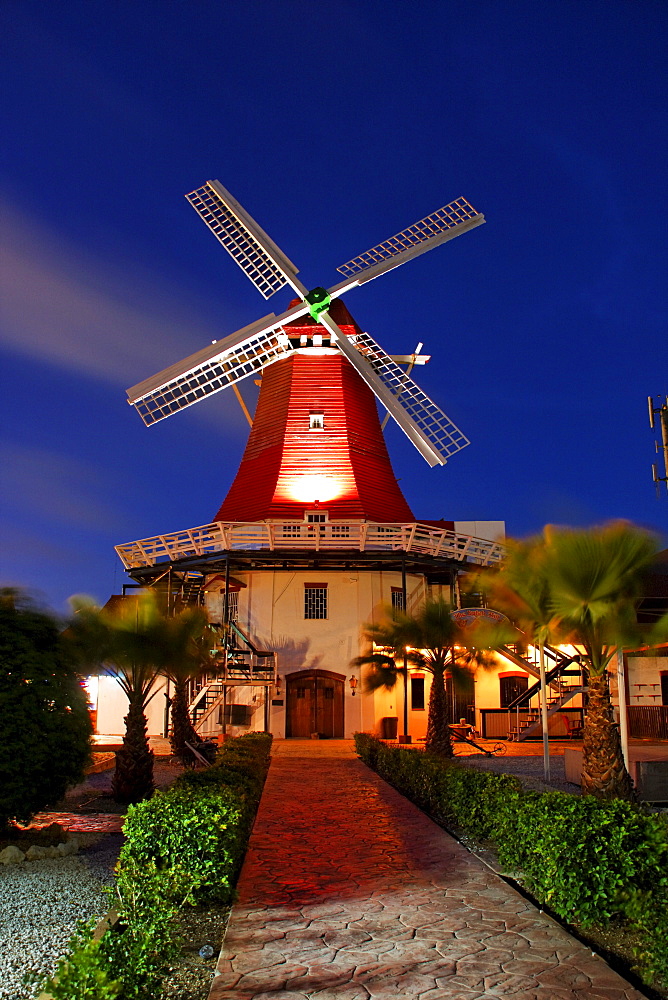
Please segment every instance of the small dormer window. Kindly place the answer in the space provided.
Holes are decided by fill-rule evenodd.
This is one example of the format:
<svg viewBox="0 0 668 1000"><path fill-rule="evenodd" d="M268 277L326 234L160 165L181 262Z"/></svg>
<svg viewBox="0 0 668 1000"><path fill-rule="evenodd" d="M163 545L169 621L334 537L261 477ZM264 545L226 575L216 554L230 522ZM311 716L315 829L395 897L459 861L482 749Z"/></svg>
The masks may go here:
<svg viewBox="0 0 668 1000"><path fill-rule="evenodd" d="M324 413L322 412L311 411L309 415L309 430L324 430Z"/></svg>
<svg viewBox="0 0 668 1000"><path fill-rule="evenodd" d="M305 511L305 519L307 523L314 524L320 524L327 523L328 517L328 513L319 511Z"/></svg>

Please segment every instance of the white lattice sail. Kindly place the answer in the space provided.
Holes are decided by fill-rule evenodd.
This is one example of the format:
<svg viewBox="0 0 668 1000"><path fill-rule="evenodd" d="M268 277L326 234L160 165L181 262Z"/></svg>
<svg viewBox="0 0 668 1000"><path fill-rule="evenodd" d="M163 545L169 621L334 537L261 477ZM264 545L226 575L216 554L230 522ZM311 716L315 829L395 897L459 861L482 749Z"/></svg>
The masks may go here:
<svg viewBox="0 0 668 1000"><path fill-rule="evenodd" d="M288 284L300 294L305 290L296 277L298 270L293 264L219 181L208 181L200 188L186 195L187 199L232 258L266 299Z"/></svg>

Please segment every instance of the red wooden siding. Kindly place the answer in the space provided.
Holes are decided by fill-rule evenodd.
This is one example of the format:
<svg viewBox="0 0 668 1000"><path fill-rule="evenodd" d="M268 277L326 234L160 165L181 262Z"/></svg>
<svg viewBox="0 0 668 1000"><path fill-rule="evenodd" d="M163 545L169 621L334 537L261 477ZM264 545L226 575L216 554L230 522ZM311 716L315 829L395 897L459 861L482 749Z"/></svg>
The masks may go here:
<svg viewBox="0 0 668 1000"><path fill-rule="evenodd" d="M380 424L374 395L341 353L319 353L306 349L265 368L252 430L238 473L215 520L250 521L272 518L302 519L305 509L314 508L314 503L295 498L295 489L306 476L326 477L334 497L321 496L319 506L333 520L365 519L380 522L405 522L415 520L399 488L391 466ZM341 303L334 303L331 312L348 335L355 334L356 325ZM290 327L290 337L313 332L314 322L302 319ZM324 413L324 429L309 430L309 416L312 411Z"/></svg>

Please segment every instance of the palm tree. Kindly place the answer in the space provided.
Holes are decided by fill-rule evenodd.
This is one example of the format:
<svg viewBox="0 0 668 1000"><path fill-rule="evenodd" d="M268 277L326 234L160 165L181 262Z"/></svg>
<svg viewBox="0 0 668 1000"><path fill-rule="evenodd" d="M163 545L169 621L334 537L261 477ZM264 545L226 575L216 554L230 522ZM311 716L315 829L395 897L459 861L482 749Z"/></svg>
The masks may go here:
<svg viewBox="0 0 668 1000"><path fill-rule="evenodd" d="M87 670L108 674L117 680L129 702L128 713L124 720L126 728L121 749L116 753L116 765L111 794L119 802L134 803L150 796L154 790L153 769L153 753L149 745L145 711L154 694L161 667L165 622L152 591L136 595L112 597L102 609L85 596L70 599L74 614L64 635Z"/></svg>
<svg viewBox="0 0 668 1000"><path fill-rule="evenodd" d="M161 675L173 679L176 690L172 711L179 751L185 751L182 743L190 734L185 689L187 680L202 669L209 660L202 650L202 636L207 624L204 611L188 608L171 618L164 615L153 591L143 593L126 597L112 597L102 609L87 598L72 597L74 615L64 635L86 669L108 674L117 680L128 700L123 745L116 755L116 768L112 784L112 793L117 802L137 802L150 796L155 786L153 779L153 752L149 746L146 717L146 708L156 693L156 685Z"/></svg>
<svg viewBox="0 0 668 1000"><path fill-rule="evenodd" d="M383 651L372 651L351 661L352 665L372 667L364 685L369 692L383 687L390 690L395 686L401 670L396 661L405 657L409 663L432 674L425 750L443 757L453 757L445 684L446 671L451 672L454 682L468 673L472 656L478 661L483 657L470 650L466 654L454 648L469 644L466 633L457 625L451 615L452 608L448 602L441 597L427 600L417 613L411 616L391 608L387 608L387 619L381 623L365 625L364 637Z"/></svg>
<svg viewBox="0 0 668 1000"><path fill-rule="evenodd" d="M112 794L117 801L131 803L150 797L154 789L153 772L153 752L150 748L147 733L146 708L155 694L158 680L163 676L172 680L175 689L171 707L172 721L172 748L182 759L186 753L185 741L199 742L188 713L187 682L211 665L209 626L206 614L201 608L186 608L172 617L165 615L154 592L149 591L136 595L112 598L102 609L85 598L73 598L74 617L65 635L86 665L112 676L117 680L128 699L129 705L122 748L117 752Z"/></svg>
<svg viewBox="0 0 668 1000"><path fill-rule="evenodd" d="M201 739L195 730L189 713L187 695L188 682L204 671L213 667L214 661L210 650L211 640L210 628L206 612L200 608L186 608L172 618L165 618L160 647L160 672L174 684L174 691L171 702L171 726L170 741L173 753L184 761L189 756L185 743L197 744Z"/></svg>
<svg viewBox="0 0 668 1000"><path fill-rule="evenodd" d="M640 595L643 576L657 552L656 542L651 535L625 522L617 522L598 528L584 530L545 528L542 537L510 545L503 567L497 574L484 574L484 585L494 596L495 603L512 617L531 642L538 640L573 644L582 650L589 677L589 693L583 739L582 791L604 798L633 798L633 785L624 763L618 729L614 721L606 668L618 650L639 643L643 631L636 625L635 603ZM659 641L668 630L668 620L664 617L655 628L649 641Z"/></svg>
<svg viewBox="0 0 668 1000"><path fill-rule="evenodd" d="M608 682L607 667L617 650L640 642L643 634L636 621L635 606L641 594L643 576L657 552L655 538L628 523L616 522L598 529L584 531L545 529L546 562L555 630L566 639L584 648L589 675L589 692L583 739L582 791L606 798L633 796L633 785L624 764L618 728L614 722ZM665 618L655 629L655 641L659 640L667 625Z"/></svg>

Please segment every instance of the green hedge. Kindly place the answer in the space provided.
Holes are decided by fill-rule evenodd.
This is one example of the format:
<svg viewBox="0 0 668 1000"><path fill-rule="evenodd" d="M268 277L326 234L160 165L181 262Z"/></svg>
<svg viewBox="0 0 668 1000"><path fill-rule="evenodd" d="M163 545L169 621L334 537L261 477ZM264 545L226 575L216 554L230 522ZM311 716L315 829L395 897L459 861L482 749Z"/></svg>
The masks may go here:
<svg viewBox="0 0 668 1000"><path fill-rule="evenodd" d="M648 813L622 800L608 802L556 792L538 793L525 790L515 777L478 771L419 752L390 747L368 734L355 734L357 754L382 777L443 824L454 827L475 838L493 841L502 867L521 873L522 883L536 899L564 919L586 927L595 924L605 926L614 916L639 932L643 941L637 952L639 971L668 983L668 826L664 816Z"/></svg>
<svg viewBox="0 0 668 1000"><path fill-rule="evenodd" d="M120 856L112 902L119 913L119 931L108 931L99 942L92 942L92 924L79 929L72 952L61 961L55 977L41 984L48 995L59 1000L105 1000L118 994L122 1000L143 1000L158 991L164 969L180 950L175 937L176 918L182 906L214 900L230 903L268 770L272 737L267 734L251 734L226 742L220 749L215 764L202 771L185 772L172 786L129 809L123 829L125 840Z"/></svg>
<svg viewBox="0 0 668 1000"><path fill-rule="evenodd" d="M129 863L143 865L152 862L159 871L180 868L188 872L192 880L192 897L197 903L212 900L227 902L231 901L234 882L242 859L266 775L271 737L264 734L250 734L223 744L215 764L203 771L186 772L166 791L156 793L151 799L129 808L123 831L126 839L120 855L121 867Z"/></svg>

